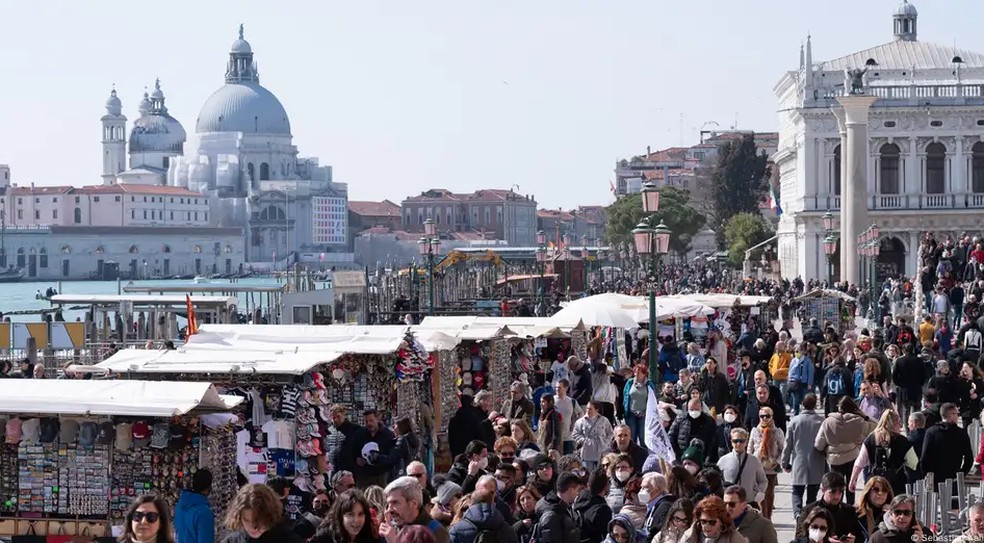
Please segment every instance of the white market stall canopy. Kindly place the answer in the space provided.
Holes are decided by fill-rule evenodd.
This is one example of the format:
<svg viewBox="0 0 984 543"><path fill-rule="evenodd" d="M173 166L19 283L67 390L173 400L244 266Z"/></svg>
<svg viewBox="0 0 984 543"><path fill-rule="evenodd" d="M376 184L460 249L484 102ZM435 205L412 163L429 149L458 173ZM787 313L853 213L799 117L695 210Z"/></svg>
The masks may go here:
<svg viewBox="0 0 984 543"><path fill-rule="evenodd" d="M647 297L626 295L615 293L606 293L583 298L570 302L550 319L555 326L568 326L580 323L587 326L597 326L616 327L629 329L638 327L638 323L649 322L649 303ZM714 314L715 310L710 306L694 300L677 299L662 296L656 298L656 320Z"/></svg>
<svg viewBox="0 0 984 543"><path fill-rule="evenodd" d="M80 373L193 374L286 375L301 375L320 365L329 363L344 355L339 352L299 352L293 349L281 351L252 351L239 349L217 350L189 350L183 348L176 350L156 350L130 349L122 350L100 363L92 366L76 365L69 367L67 371Z"/></svg>
<svg viewBox="0 0 984 543"><path fill-rule="evenodd" d="M158 382L123 380L94 380L2 379L0 383L0 413L16 414L126 416L169 417L187 414L194 411L201 412L229 411L244 399L238 397L220 395L210 383L190 382Z"/></svg>
<svg viewBox="0 0 984 543"><path fill-rule="evenodd" d="M807 299L825 297L835 297L845 301L852 302L856 301L856 298L846 293L833 289L827 289L817 288L794 299L793 301L803 301Z"/></svg>
<svg viewBox="0 0 984 543"><path fill-rule="evenodd" d="M726 293L694 293L692 294L681 294L665 297L669 299L674 299L687 300L699 303L715 308L729 308L734 306L737 300L738 305L750 307L771 302L772 298L768 296L744 295L738 295Z"/></svg>
<svg viewBox="0 0 984 543"><path fill-rule="evenodd" d="M496 317L474 316L427 316L416 329L434 331L441 331L462 340L473 340L478 341L487 340L497 337L513 336L522 337L568 337L570 330L576 327L570 327L565 330L553 323L550 318L538 317Z"/></svg>
<svg viewBox="0 0 984 543"><path fill-rule="evenodd" d="M189 352L203 350L226 350L277 351L285 350L303 352L334 352L346 354L391 354L399 351L409 327L402 325L236 325L209 324L201 326L198 333L192 336L182 349ZM453 349L460 341L439 330L423 330L411 328L415 337L428 352Z"/></svg>

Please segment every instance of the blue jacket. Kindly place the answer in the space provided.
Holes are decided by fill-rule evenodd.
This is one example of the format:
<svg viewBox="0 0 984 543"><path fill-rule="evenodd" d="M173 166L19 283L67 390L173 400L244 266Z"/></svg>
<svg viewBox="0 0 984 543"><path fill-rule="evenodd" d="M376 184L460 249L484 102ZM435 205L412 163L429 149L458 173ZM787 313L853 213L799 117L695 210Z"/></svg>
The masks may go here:
<svg viewBox="0 0 984 543"><path fill-rule="evenodd" d="M206 496L183 489L175 508L175 517L174 521L177 538L181 543L215 543L215 517L210 507Z"/></svg>
<svg viewBox="0 0 984 543"><path fill-rule="evenodd" d="M815 378L814 374L815 370L812 360L806 355L801 358L797 357L792 359L788 374L788 381L796 381L805 385L807 391L812 390Z"/></svg>
<svg viewBox="0 0 984 543"><path fill-rule="evenodd" d="M623 391L623 407L626 413L629 413L630 398L629 396L631 389L634 386L635 380L634 376L627 381ZM654 395L658 397L654 384L651 379L647 379L647 384L650 390L654 391Z"/></svg>

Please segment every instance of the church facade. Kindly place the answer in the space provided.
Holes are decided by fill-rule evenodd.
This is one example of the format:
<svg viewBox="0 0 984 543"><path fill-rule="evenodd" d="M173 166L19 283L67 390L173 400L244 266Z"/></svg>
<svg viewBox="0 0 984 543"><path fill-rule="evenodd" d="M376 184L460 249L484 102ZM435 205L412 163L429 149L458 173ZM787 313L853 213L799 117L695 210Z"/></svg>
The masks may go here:
<svg viewBox="0 0 984 543"><path fill-rule="evenodd" d="M870 220L880 226L879 276L915 274L919 239L928 231L940 237L980 233L984 201L984 54L918 40L918 10L905 0L892 15L893 39L887 43L827 61L813 62L811 37L801 49L799 69L786 72L774 87L779 103L779 146L773 160L779 170L779 189L783 213L778 226L778 254L784 277L827 278L827 259L823 250L824 229L821 218L827 211L838 217L841 204L842 157L840 128L834 113L838 98L851 90L845 71L864 69L865 92L877 98L868 117L866 203ZM832 261L836 278L839 272L839 250L856 251L856 241L841 239Z"/></svg>
<svg viewBox="0 0 984 543"><path fill-rule="evenodd" d="M292 136L289 118L284 107L274 94L261 85L251 45L245 40L241 25L239 35L232 45L224 76L224 84L205 101L196 120L194 133L189 137L180 123L167 110L159 80L153 92L144 96L127 142L125 138L127 119L114 89L106 105L107 114L102 117L104 183L167 185L199 193L208 198L212 226L243 228L247 261L290 260L303 252L337 252L345 247L347 240L347 185L333 181L331 166L320 166L318 159L300 157ZM128 169L123 166L128 143Z"/></svg>

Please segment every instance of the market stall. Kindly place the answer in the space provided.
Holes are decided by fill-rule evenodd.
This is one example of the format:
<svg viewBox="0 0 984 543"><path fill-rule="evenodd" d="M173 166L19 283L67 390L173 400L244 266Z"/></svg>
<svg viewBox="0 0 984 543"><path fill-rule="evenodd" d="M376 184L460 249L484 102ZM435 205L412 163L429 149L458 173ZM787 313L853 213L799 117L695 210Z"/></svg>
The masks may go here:
<svg viewBox="0 0 984 543"><path fill-rule="evenodd" d="M811 318L816 318L822 327L825 323L830 323L842 338L848 332L853 332L856 326L855 315L857 308L857 299L841 291L830 289L815 289L792 300L800 305L798 314L801 324L805 328Z"/></svg>
<svg viewBox="0 0 984 543"><path fill-rule="evenodd" d="M0 415L6 439L0 450L0 536L110 536L112 527L120 526L126 508L136 496L154 492L173 507L181 490L189 487L192 475L199 469L207 466L215 476L210 500L213 510L220 515L237 489L232 426L220 414L236 407L242 399L219 394L209 383L75 380L0 380Z"/></svg>

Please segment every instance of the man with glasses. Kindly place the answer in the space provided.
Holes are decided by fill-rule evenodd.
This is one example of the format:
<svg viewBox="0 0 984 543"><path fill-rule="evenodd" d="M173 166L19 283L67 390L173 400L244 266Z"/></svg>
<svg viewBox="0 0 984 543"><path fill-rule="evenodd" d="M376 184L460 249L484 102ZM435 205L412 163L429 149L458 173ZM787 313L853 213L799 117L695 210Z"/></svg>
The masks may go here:
<svg viewBox="0 0 984 543"><path fill-rule="evenodd" d="M739 533L750 543L778 543L777 533L772 522L761 515L758 510L748 507L747 496L745 489L737 484L725 488L724 502Z"/></svg>
<svg viewBox="0 0 984 543"><path fill-rule="evenodd" d="M755 505L765 497L768 481L759 457L747 453L749 433L744 428L733 428L731 434L732 452L725 455L718 461L717 466L721 470L723 481L726 486L736 485L742 487L746 495L754 498Z"/></svg>
<svg viewBox="0 0 984 543"><path fill-rule="evenodd" d="M421 484L424 497L424 503L430 503L430 502L434 495L434 489L431 487L426 468L422 462L418 461L413 461L406 467L406 475L415 478Z"/></svg>
<svg viewBox="0 0 984 543"><path fill-rule="evenodd" d="M854 543L855 537L853 533L858 525L857 514L853 506L843 503L846 482L844 476L837 472L828 472L823 477L820 484L820 500L806 505L797 519L796 526L801 526L812 509L818 507L824 508L833 519L834 524L828 531L829 537L838 539L840 543Z"/></svg>
<svg viewBox="0 0 984 543"><path fill-rule="evenodd" d="M345 470L341 470L335 472L332 476L330 481L334 499L344 492L353 488L356 486L354 475L349 471Z"/></svg>

